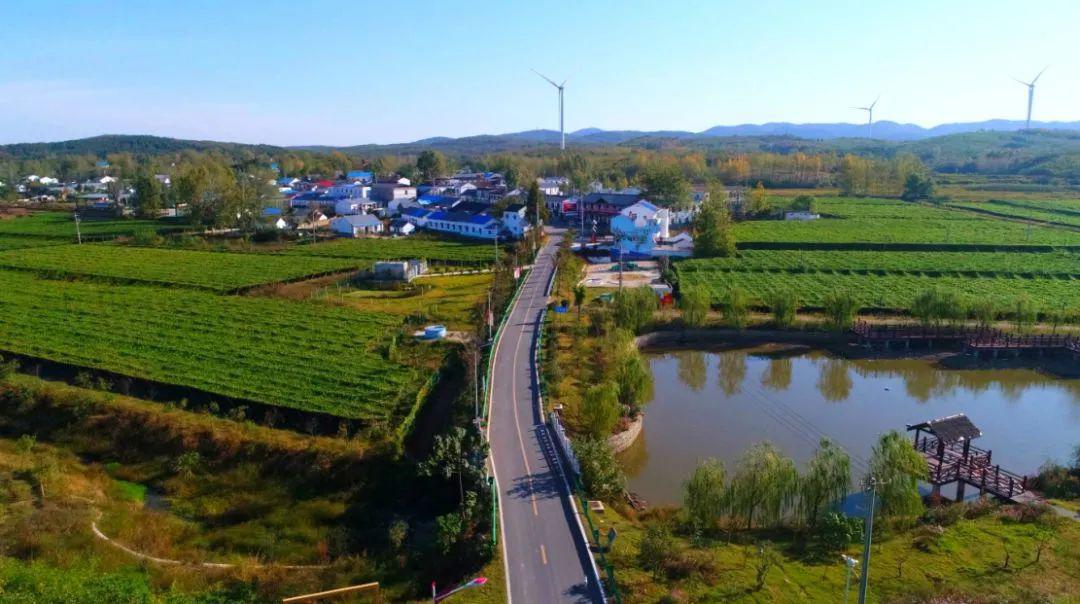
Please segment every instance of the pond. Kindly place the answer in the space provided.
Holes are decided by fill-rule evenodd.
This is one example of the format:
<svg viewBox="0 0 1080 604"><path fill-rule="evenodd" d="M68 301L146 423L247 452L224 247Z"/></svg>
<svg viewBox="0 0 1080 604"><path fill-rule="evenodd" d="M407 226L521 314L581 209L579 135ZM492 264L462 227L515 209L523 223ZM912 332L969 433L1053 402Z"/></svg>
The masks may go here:
<svg viewBox="0 0 1080 604"><path fill-rule="evenodd" d="M894 429L904 431L905 425L964 412L984 433L974 444L994 451L994 460L1011 471L1031 475L1048 458L1066 462L1074 446L1080 445L1080 380L1056 379L1031 370L1011 369L954 370L937 367L933 361L916 359L846 360L822 352L763 348L718 352L680 351L646 354L655 381L654 400L647 406L643 434L620 458L629 475L629 489L653 504L679 504L682 484L700 460L713 456L724 462L730 474L739 455L758 441L770 440L802 466L811 457L821 437L828 437L851 453L854 476L863 476L872 446L881 433Z"/></svg>

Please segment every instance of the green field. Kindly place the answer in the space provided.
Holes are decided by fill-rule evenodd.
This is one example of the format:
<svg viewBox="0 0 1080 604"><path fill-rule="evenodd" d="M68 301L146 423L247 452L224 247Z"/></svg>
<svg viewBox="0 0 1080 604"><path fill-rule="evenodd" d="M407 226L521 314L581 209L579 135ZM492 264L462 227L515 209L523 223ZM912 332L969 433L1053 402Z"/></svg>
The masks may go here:
<svg viewBox="0 0 1080 604"><path fill-rule="evenodd" d="M55 274L88 276L209 289L222 292L355 268L364 262L350 259L195 251L174 249L121 246L106 244L71 244L0 252L0 267L24 269Z"/></svg>
<svg viewBox="0 0 1080 604"><path fill-rule="evenodd" d="M459 264L492 265L496 249L492 243L430 238L422 236L415 236L406 238L379 238L339 239L327 242L301 244L287 248L278 253L288 255L317 256L377 261L382 260L421 259Z"/></svg>
<svg viewBox="0 0 1080 604"><path fill-rule="evenodd" d="M714 304L721 302L729 289L734 286L745 290L757 305L767 305L772 294L793 291L802 306L820 307L829 293L841 290L851 293L863 309L906 309L920 292L933 287L957 292L973 300L986 298L994 300L1003 307L1020 294L1027 294L1041 309L1058 308L1064 303L1067 308L1080 308L1080 278L1030 278L1018 276L935 276L911 273L844 273L824 270L804 273L730 270L714 266L711 260L684 260L676 264L680 288L700 287L709 293Z"/></svg>
<svg viewBox="0 0 1080 604"><path fill-rule="evenodd" d="M39 279L25 272L0 271L0 350L203 390L215 394L361 420L390 420L406 412L423 380L417 369L385 359L381 349L388 338L399 331L402 318L382 313L369 313L328 305L292 302L267 298L229 297L200 291L133 285L109 285Z"/></svg>
<svg viewBox="0 0 1080 604"><path fill-rule="evenodd" d="M61 212L44 212L22 217L0 219L0 235L18 235L69 240L73 242L77 239L76 225L72 214ZM85 239L104 239L130 235L138 231L148 229L162 232L179 230L183 226L174 222L134 219L82 220L79 226L79 230Z"/></svg>
<svg viewBox="0 0 1080 604"><path fill-rule="evenodd" d="M1019 252L950 252L775 250L740 250L736 257L685 260L677 263L681 271L814 272L867 272L880 274L922 274L930 276L957 275L986 277L1009 275L1047 275L1080 277L1080 253L1062 252L1033 253Z"/></svg>
<svg viewBox="0 0 1080 604"><path fill-rule="evenodd" d="M55 245L64 245L66 242L62 240L25 235L0 234L0 251L14 249Z"/></svg>
<svg viewBox="0 0 1080 604"><path fill-rule="evenodd" d="M839 243L863 243L1025 245L1080 245L1080 232L1059 228L1023 224L962 211L890 199L822 197L816 200L815 211L823 215L822 219L811 221L758 220L738 222L735 231L738 242Z"/></svg>
<svg viewBox="0 0 1080 604"><path fill-rule="evenodd" d="M992 199L984 202L964 201L948 202L947 206L956 208L988 212L1023 220L1034 220L1080 227L1080 200L1004 200Z"/></svg>

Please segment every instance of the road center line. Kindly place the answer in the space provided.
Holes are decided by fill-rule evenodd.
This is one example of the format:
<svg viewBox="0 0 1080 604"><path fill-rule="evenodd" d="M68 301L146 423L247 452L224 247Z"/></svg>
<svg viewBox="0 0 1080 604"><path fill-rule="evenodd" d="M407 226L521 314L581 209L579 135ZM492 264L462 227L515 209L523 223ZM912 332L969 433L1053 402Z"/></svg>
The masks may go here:
<svg viewBox="0 0 1080 604"><path fill-rule="evenodd" d="M547 566L548 562L545 548L543 544L540 545L540 546L540 552L542 563Z"/></svg>

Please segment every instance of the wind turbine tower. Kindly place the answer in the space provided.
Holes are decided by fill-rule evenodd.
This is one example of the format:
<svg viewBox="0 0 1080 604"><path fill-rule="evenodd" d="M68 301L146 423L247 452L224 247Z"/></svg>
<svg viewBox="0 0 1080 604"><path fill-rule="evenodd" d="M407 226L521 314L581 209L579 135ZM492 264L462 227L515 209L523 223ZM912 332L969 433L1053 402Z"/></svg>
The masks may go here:
<svg viewBox="0 0 1080 604"><path fill-rule="evenodd" d="M1034 91L1036 82L1046 70L1048 68L1045 68L1037 74L1030 82L1025 82L1017 78L1012 78L1028 88L1028 97L1025 130L1030 130L1031 117L1032 113Z"/></svg>
<svg viewBox="0 0 1080 604"><path fill-rule="evenodd" d="M566 80L559 84L533 69L532 71L548 82L557 89L558 93L559 119L561 142L560 146L561 150L565 150L566 146L565 144L564 115L563 103Z"/></svg>
<svg viewBox="0 0 1080 604"><path fill-rule="evenodd" d="M878 95L874 102L867 107L852 107L852 109L867 111L868 115L868 138L872 139L873 112L874 108L879 100L881 95Z"/></svg>

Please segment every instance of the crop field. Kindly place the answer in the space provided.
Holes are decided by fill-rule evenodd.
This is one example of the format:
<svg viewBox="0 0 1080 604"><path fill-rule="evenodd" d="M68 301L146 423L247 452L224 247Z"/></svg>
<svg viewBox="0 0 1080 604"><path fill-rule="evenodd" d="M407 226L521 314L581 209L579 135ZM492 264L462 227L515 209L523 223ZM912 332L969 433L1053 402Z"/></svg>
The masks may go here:
<svg viewBox="0 0 1080 604"><path fill-rule="evenodd" d="M385 359L381 349L388 338L400 331L401 317L332 306L262 298L222 296L197 290L45 280L26 272L0 271L0 350L197 389L214 394L365 421L393 419L403 413L423 381L417 369Z"/></svg>
<svg viewBox="0 0 1080 604"><path fill-rule="evenodd" d="M677 264L681 272L708 271L791 272L852 272L885 274L891 273L980 276L1039 275L1068 276L1080 279L1080 253L1060 252L1033 253L1021 252L918 252L896 251L882 252L862 251L772 250L740 250L736 257L684 260Z"/></svg>
<svg viewBox="0 0 1080 604"><path fill-rule="evenodd" d="M17 235L70 240L74 242L77 237L75 222L72 215L64 212L44 212L22 217L9 218L0 220L0 235ZM129 219L112 219L108 220L82 220L79 226L82 237L90 239L102 239L130 235L140 230L149 229L161 232L181 230L182 225L151 220Z"/></svg>
<svg viewBox="0 0 1080 604"><path fill-rule="evenodd" d="M53 245L62 245L66 243L65 241L53 239L22 235L0 234L0 251L6 250Z"/></svg>
<svg viewBox="0 0 1080 604"><path fill-rule="evenodd" d="M98 244L64 245L0 252L0 267L13 268L56 274L85 276L201 288L223 292L355 268L364 262L350 259L197 251Z"/></svg>
<svg viewBox="0 0 1080 604"><path fill-rule="evenodd" d="M745 221L736 224L735 231L738 242L839 243L971 244L1032 245L1080 245L1080 232L1067 229L1017 223L961 211L888 199L866 198L818 198L814 209L824 217L813 221L785 221L767 220Z"/></svg>
<svg viewBox="0 0 1080 604"><path fill-rule="evenodd" d="M338 239L328 242L301 244L287 248L278 253L285 255L317 256L375 261L382 260L400 260L418 258L427 260L460 264L487 265L492 264L495 253L494 245L490 243L430 238L418 236L403 238L374 238Z"/></svg>
<svg viewBox="0 0 1080 604"><path fill-rule="evenodd" d="M1080 200L1050 200L1042 201L1020 200L990 200L983 202L961 201L947 203L949 207L984 211L1024 220L1036 220L1080 227Z"/></svg>
<svg viewBox="0 0 1080 604"><path fill-rule="evenodd" d="M681 288L700 287L708 292L713 303L719 304L732 286L745 290L756 305L767 305L773 293L794 292L803 307L820 307L829 294L838 291L847 291L866 309L906 309L920 292L933 287L958 292L970 300L989 299L997 301L1000 306L1007 306L1017 295L1026 294L1039 308L1058 308L1064 303L1067 308L1080 308L1080 278L1029 278L1017 276L969 277L908 274L860 274L824 271L800 273L777 273L765 271L732 271L691 264L695 260L676 264Z"/></svg>

